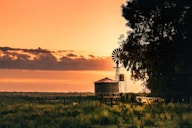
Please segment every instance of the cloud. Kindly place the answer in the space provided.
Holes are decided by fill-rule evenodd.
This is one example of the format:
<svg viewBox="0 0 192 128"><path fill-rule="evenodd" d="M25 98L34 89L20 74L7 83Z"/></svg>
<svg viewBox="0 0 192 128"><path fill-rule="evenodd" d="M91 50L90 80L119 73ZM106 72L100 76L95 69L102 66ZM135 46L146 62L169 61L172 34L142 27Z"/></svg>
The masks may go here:
<svg viewBox="0 0 192 128"><path fill-rule="evenodd" d="M96 57L93 55L89 55L89 57L94 58Z"/></svg>
<svg viewBox="0 0 192 128"><path fill-rule="evenodd" d="M41 70L111 70L113 67L112 61L110 57L97 57L93 55L88 55L88 58L84 57L83 55L79 55L74 52L76 51L69 51L65 50L59 51L52 51L45 49L38 48L36 49L24 49L16 48L4 47L0 47L0 68L3 69L3 68L10 69L20 69Z"/></svg>
<svg viewBox="0 0 192 128"><path fill-rule="evenodd" d="M72 53L68 53L67 56L70 57L79 57L77 55Z"/></svg>

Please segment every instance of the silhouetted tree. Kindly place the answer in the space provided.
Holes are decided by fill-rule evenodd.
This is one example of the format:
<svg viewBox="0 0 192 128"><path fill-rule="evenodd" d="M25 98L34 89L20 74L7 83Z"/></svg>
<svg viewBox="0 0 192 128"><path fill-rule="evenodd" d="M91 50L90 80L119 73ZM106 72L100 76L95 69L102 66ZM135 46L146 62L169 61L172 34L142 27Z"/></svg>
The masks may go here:
<svg viewBox="0 0 192 128"><path fill-rule="evenodd" d="M127 2L127 4L122 6L123 17L127 20L127 26L133 29L128 35L126 39L122 40L121 45L123 49L124 53L122 56L122 61L126 69L131 71L133 79L138 80L143 80L145 85L151 90L152 94L169 98L188 97L191 95L192 91L192 28L192 24L191 20L192 16L192 0L132 0Z"/></svg>

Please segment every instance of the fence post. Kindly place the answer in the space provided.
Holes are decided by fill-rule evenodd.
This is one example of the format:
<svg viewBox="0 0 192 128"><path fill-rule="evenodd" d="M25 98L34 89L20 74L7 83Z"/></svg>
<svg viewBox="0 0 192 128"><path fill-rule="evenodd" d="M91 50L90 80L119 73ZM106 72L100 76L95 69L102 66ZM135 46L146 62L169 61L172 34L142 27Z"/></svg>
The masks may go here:
<svg viewBox="0 0 192 128"><path fill-rule="evenodd" d="M63 101L64 105L66 104L65 101L65 97L64 99L64 103Z"/></svg>
<svg viewBox="0 0 192 128"><path fill-rule="evenodd" d="M79 98L79 105L82 101L81 102L82 98L81 100L82 96L81 93L80 91Z"/></svg>

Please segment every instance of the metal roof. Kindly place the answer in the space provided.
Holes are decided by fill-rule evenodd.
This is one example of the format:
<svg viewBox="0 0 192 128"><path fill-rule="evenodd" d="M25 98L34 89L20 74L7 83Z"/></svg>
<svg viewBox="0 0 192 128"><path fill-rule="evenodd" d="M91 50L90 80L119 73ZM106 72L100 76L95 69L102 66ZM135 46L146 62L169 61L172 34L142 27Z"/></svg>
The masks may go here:
<svg viewBox="0 0 192 128"><path fill-rule="evenodd" d="M118 81L110 79L111 78L106 77L102 79L95 82L96 83L118 83Z"/></svg>

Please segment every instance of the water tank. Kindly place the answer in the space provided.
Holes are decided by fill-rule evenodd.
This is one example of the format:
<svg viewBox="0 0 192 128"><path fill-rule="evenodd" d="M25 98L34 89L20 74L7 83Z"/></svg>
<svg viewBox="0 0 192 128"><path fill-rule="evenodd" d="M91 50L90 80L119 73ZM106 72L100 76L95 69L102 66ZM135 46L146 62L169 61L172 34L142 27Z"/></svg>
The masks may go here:
<svg viewBox="0 0 192 128"><path fill-rule="evenodd" d="M106 78L100 80L95 82L95 94L97 97L112 96L113 96L119 93L119 85L118 81L113 80L106 77Z"/></svg>

